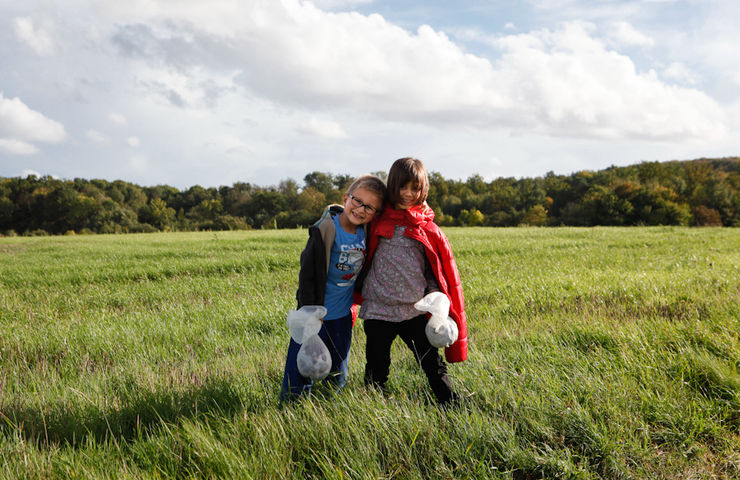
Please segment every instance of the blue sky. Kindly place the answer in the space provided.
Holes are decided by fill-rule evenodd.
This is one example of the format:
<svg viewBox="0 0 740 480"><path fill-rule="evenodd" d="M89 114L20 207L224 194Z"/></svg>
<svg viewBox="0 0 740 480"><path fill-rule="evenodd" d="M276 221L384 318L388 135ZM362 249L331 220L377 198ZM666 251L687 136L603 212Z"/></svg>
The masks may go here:
<svg viewBox="0 0 740 480"><path fill-rule="evenodd" d="M394 0L235 0L25 1L0 0L0 176L50 175L60 178L121 179L143 185L167 184L178 187L230 185L237 181L269 186L289 178L299 181L312 170L354 175L387 169L395 158L414 155L447 178L529 177L653 161L740 155L740 57L735 52L740 36L740 3L728 0L534 0L515 2L492 0L430 1Z"/></svg>

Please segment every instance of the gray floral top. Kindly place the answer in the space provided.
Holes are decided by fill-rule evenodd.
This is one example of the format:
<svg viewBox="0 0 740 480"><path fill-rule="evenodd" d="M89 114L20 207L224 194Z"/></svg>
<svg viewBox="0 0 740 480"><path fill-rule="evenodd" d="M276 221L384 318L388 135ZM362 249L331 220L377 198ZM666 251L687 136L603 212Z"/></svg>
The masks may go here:
<svg viewBox="0 0 740 480"><path fill-rule="evenodd" d="M399 322L419 316L423 313L415 309L413 305L427 293L439 289L421 243L404 235L405 226L396 226L392 238L380 238L368 273L363 285L362 294L365 300L358 315L364 319L382 320Z"/></svg>

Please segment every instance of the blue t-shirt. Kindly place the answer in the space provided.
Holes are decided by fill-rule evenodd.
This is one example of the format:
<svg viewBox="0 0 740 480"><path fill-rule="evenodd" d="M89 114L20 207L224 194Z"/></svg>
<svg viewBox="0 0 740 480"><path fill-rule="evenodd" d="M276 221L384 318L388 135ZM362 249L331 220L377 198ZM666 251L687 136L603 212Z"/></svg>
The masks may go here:
<svg viewBox="0 0 740 480"><path fill-rule="evenodd" d="M328 312L324 319L330 320L342 318L349 315L353 302L353 295L354 283L364 261L366 248L364 228L358 227L355 234L348 233L342 227L339 221L339 215L334 217L336 235L331 249L324 305Z"/></svg>

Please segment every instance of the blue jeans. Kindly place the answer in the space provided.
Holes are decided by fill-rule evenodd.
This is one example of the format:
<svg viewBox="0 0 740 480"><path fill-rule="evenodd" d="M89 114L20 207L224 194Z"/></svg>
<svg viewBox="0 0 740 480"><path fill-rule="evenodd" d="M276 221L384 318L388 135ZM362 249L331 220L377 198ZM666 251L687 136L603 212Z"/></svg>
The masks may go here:
<svg viewBox="0 0 740 480"><path fill-rule="evenodd" d="M319 335L329 350L332 364L329 375L326 380L335 384L339 389L343 388L347 381L348 365L352 334L353 321L351 315L335 320L324 320ZM301 375L297 367L297 355L301 345L297 343L291 338L289 344L284 374L280 396L280 402L285 401L310 392L314 381Z"/></svg>

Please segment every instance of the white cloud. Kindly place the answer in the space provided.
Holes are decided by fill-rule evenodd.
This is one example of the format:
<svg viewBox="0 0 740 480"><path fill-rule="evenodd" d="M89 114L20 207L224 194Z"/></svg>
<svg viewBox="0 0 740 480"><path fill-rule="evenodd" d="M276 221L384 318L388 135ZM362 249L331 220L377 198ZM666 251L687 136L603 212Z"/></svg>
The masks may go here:
<svg viewBox="0 0 740 480"><path fill-rule="evenodd" d="M576 137L636 138L661 140L700 137L725 132L720 106L701 91L666 85L652 72L639 73L630 58L608 48L605 40L600 39L595 25L583 22L569 22L552 31L545 29L523 34L502 36L495 41L502 55L493 61L467 53L443 33L422 25L414 34L392 24L379 15L364 16L356 13L325 13L306 1L253 1L251 8L235 18L230 1L207 9L191 3L182 9L151 12L150 28L122 26L115 40L127 55L157 54L151 64L162 65L163 59L175 74L153 76L185 105L195 102L200 90L193 88L192 71L242 72L235 77L249 92L266 97L279 104L309 112L345 109L364 112L384 120L473 127L485 130L505 128ZM653 41L624 22L614 24L613 34L623 45L648 45ZM337 135L342 130L326 130L317 125L303 125L301 131ZM218 46L216 55L202 48L205 42Z"/></svg>
<svg viewBox="0 0 740 480"><path fill-rule="evenodd" d="M648 47L654 46L655 42L652 38L643 34L634 28L630 23L623 21L619 22L613 22L609 25L608 32L611 40L615 41L619 45L629 46Z"/></svg>
<svg viewBox="0 0 740 480"><path fill-rule="evenodd" d="M99 143L103 143L107 141L108 140L106 136L100 132L93 129L91 129L86 132L87 137L95 142Z"/></svg>
<svg viewBox="0 0 740 480"><path fill-rule="evenodd" d="M127 139L127 144L131 147L136 148L140 146L140 140L137 136L132 136Z"/></svg>
<svg viewBox="0 0 740 480"><path fill-rule="evenodd" d="M522 102L522 108L512 113L521 120L526 120L523 113L529 110L530 122L546 133L569 136L588 136L608 138L635 138L649 140L700 138L715 138L726 133L725 119L719 104L699 90L676 87L662 83L654 72L638 73L630 58L606 48L603 42L590 34L596 28L590 24L572 22L553 32L546 30L502 38L501 45L505 52L501 62L506 79L505 89Z"/></svg>
<svg viewBox="0 0 740 480"><path fill-rule="evenodd" d="M54 143L60 142L66 138L66 133L63 125L26 106L19 98L7 99L0 91L0 138L4 139L3 150L9 153L28 155L36 152L36 147L29 143L34 141Z"/></svg>
<svg viewBox="0 0 740 480"><path fill-rule="evenodd" d="M117 125L124 126L128 124L128 122L127 118L123 114L115 113L110 113L108 116L109 120L113 123Z"/></svg>
<svg viewBox="0 0 740 480"><path fill-rule="evenodd" d="M146 94L157 96L164 99L169 104L177 107L192 108L215 107L220 96L235 89L233 79L226 75L222 75L214 71L204 71L199 65L179 71L173 68L164 68L156 66L152 68L146 67L140 69L137 75L139 86L143 88Z"/></svg>
<svg viewBox="0 0 740 480"><path fill-rule="evenodd" d="M299 125L296 129L298 132L324 138L337 139L344 138L347 136L340 124L329 120L323 120L312 117L307 121Z"/></svg>
<svg viewBox="0 0 740 480"><path fill-rule="evenodd" d="M374 0L312 0L313 4L322 9L350 8L355 7L359 5L364 5L371 4Z"/></svg>
<svg viewBox="0 0 740 480"><path fill-rule="evenodd" d="M13 155L29 155L37 153L38 149L33 145L29 143L20 140L12 139L8 139L0 138L0 151Z"/></svg>
<svg viewBox="0 0 740 480"><path fill-rule="evenodd" d="M664 70L662 74L665 78L676 81L683 84L694 85L698 83L697 75L693 72L684 64L680 62L673 62L666 68Z"/></svg>
<svg viewBox="0 0 740 480"><path fill-rule="evenodd" d="M50 34L45 28L37 28L30 17L19 17L14 20L14 29L17 37L35 51L39 56L47 56L53 54L55 49L54 43Z"/></svg>

